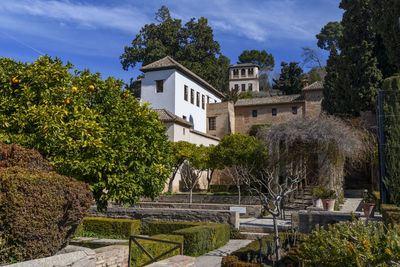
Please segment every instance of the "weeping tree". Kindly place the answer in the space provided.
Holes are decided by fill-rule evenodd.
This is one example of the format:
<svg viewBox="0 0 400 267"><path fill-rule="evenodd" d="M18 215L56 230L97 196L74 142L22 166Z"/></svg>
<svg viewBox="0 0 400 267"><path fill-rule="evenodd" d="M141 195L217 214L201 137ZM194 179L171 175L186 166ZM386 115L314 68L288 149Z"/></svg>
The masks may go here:
<svg viewBox="0 0 400 267"><path fill-rule="evenodd" d="M269 157L269 163L276 176L282 176L296 174L304 177L315 176L314 183L336 191L337 195L342 195L342 189L344 177L344 165L346 157L353 158L359 156L362 144L359 139L359 133L347 123L335 117L322 115L316 118L306 118L293 120L271 127L266 127L260 130L257 137L262 141L268 144L270 150Z"/></svg>

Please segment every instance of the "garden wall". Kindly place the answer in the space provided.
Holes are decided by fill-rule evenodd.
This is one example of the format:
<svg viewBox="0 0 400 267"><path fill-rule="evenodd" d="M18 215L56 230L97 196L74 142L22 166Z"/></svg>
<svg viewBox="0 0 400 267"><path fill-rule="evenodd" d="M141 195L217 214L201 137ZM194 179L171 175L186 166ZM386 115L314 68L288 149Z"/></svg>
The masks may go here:
<svg viewBox="0 0 400 267"><path fill-rule="evenodd" d="M253 217L257 217L257 218L262 216L263 208L261 205L238 205L216 204L194 203L175 203L153 202L139 202L134 205L136 209L137 208L161 208L184 209L196 209L219 210L231 210L231 208L240 208L239 216Z"/></svg>
<svg viewBox="0 0 400 267"><path fill-rule="evenodd" d="M219 210L191 209L177 209L155 208L143 208L121 207L111 206L105 211L99 212L95 206L92 206L90 210L90 216L99 217L138 219L142 221L142 229L145 231L149 222L156 220L181 221L206 222L224 223L229 225L233 228L239 229L239 212L235 211Z"/></svg>
<svg viewBox="0 0 400 267"><path fill-rule="evenodd" d="M56 255L49 257L8 265L14 267L55 267L53 266L62 267L128 267L129 246L113 245L92 250L88 248L69 246L65 249L63 254Z"/></svg>
<svg viewBox="0 0 400 267"><path fill-rule="evenodd" d="M238 204L238 195L201 195L193 194L193 203L208 203L231 204ZM189 203L189 194L178 194L174 195L165 195L159 196L153 201L158 202L185 203ZM241 205L259 205L261 204L258 198L253 196L241 196ZM143 198L141 202L152 202L152 200L148 198Z"/></svg>

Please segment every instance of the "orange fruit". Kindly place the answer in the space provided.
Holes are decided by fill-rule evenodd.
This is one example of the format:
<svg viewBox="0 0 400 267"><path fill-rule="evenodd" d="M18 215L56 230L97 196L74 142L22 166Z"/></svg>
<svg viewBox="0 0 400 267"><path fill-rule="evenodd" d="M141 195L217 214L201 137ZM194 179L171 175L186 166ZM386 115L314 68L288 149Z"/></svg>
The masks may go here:
<svg viewBox="0 0 400 267"><path fill-rule="evenodd" d="M13 77L12 79L12 83L15 84L19 83L19 79L17 77Z"/></svg>
<svg viewBox="0 0 400 267"><path fill-rule="evenodd" d="M71 102L71 100L67 98L65 101L66 104L70 104Z"/></svg>
<svg viewBox="0 0 400 267"><path fill-rule="evenodd" d="M123 95L124 98L128 98L129 95L126 91Z"/></svg>
<svg viewBox="0 0 400 267"><path fill-rule="evenodd" d="M74 86L72 88L72 92L74 93L78 91L78 88Z"/></svg>
<svg viewBox="0 0 400 267"><path fill-rule="evenodd" d="M89 85L88 89L91 91L94 91L95 88L94 85Z"/></svg>

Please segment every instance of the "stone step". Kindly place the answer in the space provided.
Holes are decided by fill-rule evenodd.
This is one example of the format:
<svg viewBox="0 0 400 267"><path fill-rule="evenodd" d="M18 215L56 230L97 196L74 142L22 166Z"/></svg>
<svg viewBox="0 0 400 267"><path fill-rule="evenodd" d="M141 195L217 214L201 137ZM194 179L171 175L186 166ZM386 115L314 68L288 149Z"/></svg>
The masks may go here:
<svg viewBox="0 0 400 267"><path fill-rule="evenodd" d="M272 233L274 232L274 228L273 225L268 226L264 226L246 225L242 225L239 227L239 231L243 232L260 233ZM290 226L284 225L278 225L278 231L286 231L290 229Z"/></svg>
<svg viewBox="0 0 400 267"><path fill-rule="evenodd" d="M256 240L260 238L266 237L267 236L271 234L272 233L261 233L245 232L239 232L239 236L241 239Z"/></svg>

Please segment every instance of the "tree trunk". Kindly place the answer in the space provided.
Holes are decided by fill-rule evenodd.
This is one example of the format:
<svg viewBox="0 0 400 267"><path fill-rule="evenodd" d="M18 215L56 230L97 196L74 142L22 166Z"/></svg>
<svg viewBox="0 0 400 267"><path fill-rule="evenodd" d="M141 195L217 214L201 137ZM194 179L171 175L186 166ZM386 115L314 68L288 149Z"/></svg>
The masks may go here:
<svg viewBox="0 0 400 267"><path fill-rule="evenodd" d="M241 185L237 186L238 190L238 205L242 204L241 203L241 193L240 186Z"/></svg>
<svg viewBox="0 0 400 267"><path fill-rule="evenodd" d="M174 171L172 176L169 181L168 188L168 192L172 193L173 186L173 182L177 173L179 169L180 168L176 168Z"/></svg>
<svg viewBox="0 0 400 267"><path fill-rule="evenodd" d="M214 169L210 171L209 169L207 172L207 180L208 184L207 191L210 192L210 187L212 179L213 173L214 173Z"/></svg>
<svg viewBox="0 0 400 267"><path fill-rule="evenodd" d="M189 203L192 204L192 193L193 189L191 187L190 192L190 196Z"/></svg>
<svg viewBox="0 0 400 267"><path fill-rule="evenodd" d="M275 215L273 215L274 232L275 246L276 260L277 262L280 261L280 251L279 238L278 229L277 216Z"/></svg>

